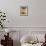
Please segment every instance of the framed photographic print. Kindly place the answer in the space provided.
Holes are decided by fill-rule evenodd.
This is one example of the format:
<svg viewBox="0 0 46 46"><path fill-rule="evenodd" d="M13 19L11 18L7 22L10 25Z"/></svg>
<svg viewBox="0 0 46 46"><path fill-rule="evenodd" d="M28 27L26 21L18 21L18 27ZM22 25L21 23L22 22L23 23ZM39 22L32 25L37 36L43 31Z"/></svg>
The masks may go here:
<svg viewBox="0 0 46 46"><path fill-rule="evenodd" d="M20 16L28 16L28 7L24 6L20 7Z"/></svg>

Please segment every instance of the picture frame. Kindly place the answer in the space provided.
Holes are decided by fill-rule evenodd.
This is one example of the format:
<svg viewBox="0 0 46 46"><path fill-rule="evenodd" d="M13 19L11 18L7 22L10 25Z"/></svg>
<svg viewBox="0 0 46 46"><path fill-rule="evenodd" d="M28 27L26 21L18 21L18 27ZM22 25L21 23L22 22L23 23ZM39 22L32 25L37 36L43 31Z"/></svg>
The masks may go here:
<svg viewBox="0 0 46 46"><path fill-rule="evenodd" d="M28 7L26 6L21 6L20 9L20 16L28 16Z"/></svg>

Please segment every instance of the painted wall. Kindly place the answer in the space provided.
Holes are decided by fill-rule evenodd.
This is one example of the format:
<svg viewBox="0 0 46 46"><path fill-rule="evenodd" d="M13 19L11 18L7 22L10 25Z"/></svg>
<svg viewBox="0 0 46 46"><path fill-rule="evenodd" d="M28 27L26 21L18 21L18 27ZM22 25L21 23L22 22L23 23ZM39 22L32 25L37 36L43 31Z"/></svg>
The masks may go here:
<svg viewBox="0 0 46 46"><path fill-rule="evenodd" d="M7 22L5 24L6 27L14 27L10 29L13 31L13 30L16 31L20 31L20 36L28 33L29 32L30 33L32 31L46 31L46 0L0 0L0 9L5 12L6 12L7 18ZM29 12L28 16L20 16L20 11L19 11L21 6L23 6L21 5L28 6L29 9L27 10L29 11L28 14ZM18 38L18 35L16 33L16 37ZM17 44L19 43L15 44L18 46ZM17 27L18 27L18 28L14 28ZM30 7L32 6L32 8ZM31 14L32 12L32 16ZM32 5L31 4L32 2ZM19 27L20 27L21 28L19 28ZM23 31L24 31L24 32L23 33ZM26 31L26 32L25 33L25 31ZM19 39L17 39L17 40L18 40Z"/></svg>
<svg viewBox="0 0 46 46"><path fill-rule="evenodd" d="M0 9L5 12L6 12L8 22L6 24L7 27L46 27L46 0L0 0ZM29 10L28 14L29 12L28 16L20 16L20 11L19 11L21 6L28 6L28 12ZM31 14L32 12L32 16ZM32 3L32 4L31 5L31 3ZM32 8L31 9L31 7L32 7Z"/></svg>

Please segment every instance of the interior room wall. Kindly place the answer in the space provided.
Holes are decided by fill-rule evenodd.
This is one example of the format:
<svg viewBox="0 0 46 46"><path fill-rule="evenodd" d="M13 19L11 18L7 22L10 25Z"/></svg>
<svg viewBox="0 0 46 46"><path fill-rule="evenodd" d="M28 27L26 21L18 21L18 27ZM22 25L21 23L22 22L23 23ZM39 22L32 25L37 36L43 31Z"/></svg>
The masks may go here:
<svg viewBox="0 0 46 46"><path fill-rule="evenodd" d="M8 22L6 23L6 27L46 27L46 0L6 0L8 1L4 0L0 0L0 10L4 11L5 12L6 12ZM23 6L28 6L28 16L20 16L20 7ZM31 9L31 7L32 7L32 8Z"/></svg>
<svg viewBox="0 0 46 46"><path fill-rule="evenodd" d="M20 31L20 38L21 36L21 35L25 34L26 33L27 35L28 32L35 31L46 31L46 0L0 0L0 10L3 10L1 11L6 12L7 20L7 22L5 22L5 26L8 27L9 30L9 28L14 30L16 31ZM20 16L20 7L23 6L28 6L28 16ZM18 38L18 35L16 33L16 37ZM23 33L23 31L25 31L27 32ZM17 43L16 45L18 46ZM13 28L11 28L11 27L12 27ZM20 45L20 44L19 43L19 45ZM15 46L15 45L14 44L14 46ZM17 39L17 40L18 40L18 39Z"/></svg>

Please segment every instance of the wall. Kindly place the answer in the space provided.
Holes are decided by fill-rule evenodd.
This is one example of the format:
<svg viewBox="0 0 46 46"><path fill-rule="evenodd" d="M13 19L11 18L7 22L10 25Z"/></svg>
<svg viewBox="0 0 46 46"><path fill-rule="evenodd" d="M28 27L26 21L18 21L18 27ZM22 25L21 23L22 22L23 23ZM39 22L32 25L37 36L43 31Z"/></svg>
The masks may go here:
<svg viewBox="0 0 46 46"><path fill-rule="evenodd" d="M8 20L7 24L6 24L7 27L46 27L46 5L45 5L46 4L46 0L8 0L6 1L6 0L0 0L0 8L1 10L6 12L7 18ZM20 7L24 5L24 6L28 6L29 9L28 11L29 11L29 13L28 16L20 16L20 13L19 13ZM32 8L31 8L32 5ZM31 3L32 3L32 4ZM32 12L32 13L31 12ZM32 15L31 14L32 14Z"/></svg>
<svg viewBox="0 0 46 46"><path fill-rule="evenodd" d="M30 0L0 0L0 8L3 11L6 12L6 15L7 15L7 22L5 23L6 24L5 26L8 27L8 29L11 29L12 31L14 30L14 31L20 31L20 36L23 35L26 33L27 34L28 32L30 33L31 31L46 31L46 0L31 0L31 1ZM19 11L20 10L20 7L21 5L25 5L29 7L29 15L28 16L20 16ZM31 3L32 3L32 8L31 8ZM16 33L16 37L18 37ZM32 12L32 15L31 15L31 12ZM24 32L23 31L24 31ZM26 32L25 31L26 31ZM25 33L24 33L25 32ZM46 32L45 32L46 33ZM17 39L18 40L18 39Z"/></svg>

